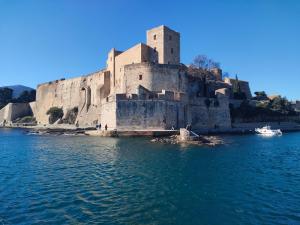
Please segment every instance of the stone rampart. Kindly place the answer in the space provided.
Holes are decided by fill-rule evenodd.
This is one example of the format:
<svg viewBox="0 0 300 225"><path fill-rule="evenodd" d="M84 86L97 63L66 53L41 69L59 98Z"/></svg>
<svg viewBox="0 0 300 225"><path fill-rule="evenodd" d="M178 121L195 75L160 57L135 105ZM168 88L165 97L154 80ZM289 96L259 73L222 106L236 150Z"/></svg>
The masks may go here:
<svg viewBox="0 0 300 225"><path fill-rule="evenodd" d="M36 106L36 111L35 115L39 124L48 124L48 118L47 111L52 107L57 107L62 108L65 114L71 109L78 106L78 116L77 121L81 124L85 126L94 124L100 117L101 110L100 107L101 101L107 97L110 91L110 83L109 72L100 71L89 75L66 80L59 80L42 84L37 87Z"/></svg>
<svg viewBox="0 0 300 225"><path fill-rule="evenodd" d="M184 76L184 73L180 70L180 66L174 65L161 64L145 63L141 63L137 64L126 65L124 68L124 77L125 87L126 93L136 93L137 86L141 85L147 89L154 92L161 92L162 90L166 90L176 92L185 92L187 88L187 81Z"/></svg>
<svg viewBox="0 0 300 225"><path fill-rule="evenodd" d="M28 103L10 103L0 110L0 123L3 123L4 121L9 122L11 122L19 118L21 118L27 116L31 116L33 115L31 107L32 106Z"/></svg>

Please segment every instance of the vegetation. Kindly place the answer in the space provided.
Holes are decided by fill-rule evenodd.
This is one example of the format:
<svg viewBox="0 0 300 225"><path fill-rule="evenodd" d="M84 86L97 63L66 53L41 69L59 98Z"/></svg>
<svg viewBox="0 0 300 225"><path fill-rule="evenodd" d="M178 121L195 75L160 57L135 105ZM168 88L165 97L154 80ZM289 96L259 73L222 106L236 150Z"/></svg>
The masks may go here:
<svg viewBox="0 0 300 225"><path fill-rule="evenodd" d="M15 120L14 123L36 123L36 118L32 116L25 116L25 117Z"/></svg>
<svg viewBox="0 0 300 225"><path fill-rule="evenodd" d="M13 90L9 88L1 88L0 91L0 109L4 107L4 106L12 101L13 97Z"/></svg>
<svg viewBox="0 0 300 225"><path fill-rule="evenodd" d="M0 88L0 109L2 108L9 103L25 103L35 101L36 96L36 92L35 90L29 91L25 91L17 98L13 98L13 90L9 88Z"/></svg>
<svg viewBox="0 0 300 225"><path fill-rule="evenodd" d="M55 107L51 107L47 112L46 114L49 115L49 123L51 124L55 123L55 122L63 117L64 113L63 114L63 109L61 108Z"/></svg>
<svg viewBox="0 0 300 225"><path fill-rule="evenodd" d="M230 106L230 111L232 119L254 120L265 121L279 121L284 120L290 116L295 116L299 115L293 110L290 102L284 97L279 96L269 101L261 101L259 102L255 105L251 105L250 106L249 101L244 100L238 108L234 108L232 104Z"/></svg>
<svg viewBox="0 0 300 225"><path fill-rule="evenodd" d="M214 60L209 58L205 55L197 55L194 59L192 63L192 66L196 68L200 68L205 70L209 70L213 68L220 68L220 63L215 61Z"/></svg>
<svg viewBox="0 0 300 225"><path fill-rule="evenodd" d="M258 92L254 92L255 95L256 96L251 99L258 100L269 100L269 99L266 93L264 92L266 91L256 91Z"/></svg>
<svg viewBox="0 0 300 225"><path fill-rule="evenodd" d="M267 97L267 93L266 95L265 91L258 91L253 93L258 97Z"/></svg>
<svg viewBox="0 0 300 225"><path fill-rule="evenodd" d="M246 100L247 98L245 93L241 91L240 83L238 78L236 74L235 82L234 80L233 87L233 98L239 100Z"/></svg>
<svg viewBox="0 0 300 225"><path fill-rule="evenodd" d="M63 119L63 123L68 124L75 124L76 119L78 114L78 107L74 107L73 109L67 111L65 118Z"/></svg>
<svg viewBox="0 0 300 225"><path fill-rule="evenodd" d="M17 98L12 100L12 102L17 103L25 103L32 102L36 100L36 91L34 90L29 91L25 90L26 91L23 91L21 95Z"/></svg>

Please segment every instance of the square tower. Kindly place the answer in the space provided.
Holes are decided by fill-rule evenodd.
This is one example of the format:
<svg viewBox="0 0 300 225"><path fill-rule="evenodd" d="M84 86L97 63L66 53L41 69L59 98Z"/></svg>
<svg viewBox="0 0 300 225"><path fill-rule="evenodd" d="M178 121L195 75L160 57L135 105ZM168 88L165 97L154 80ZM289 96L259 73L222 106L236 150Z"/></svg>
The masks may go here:
<svg viewBox="0 0 300 225"><path fill-rule="evenodd" d="M158 27L157 27L147 31L147 45L154 49L158 54L158 63L161 64L176 64L176 65L180 64L180 33L177 32L163 25Z"/></svg>

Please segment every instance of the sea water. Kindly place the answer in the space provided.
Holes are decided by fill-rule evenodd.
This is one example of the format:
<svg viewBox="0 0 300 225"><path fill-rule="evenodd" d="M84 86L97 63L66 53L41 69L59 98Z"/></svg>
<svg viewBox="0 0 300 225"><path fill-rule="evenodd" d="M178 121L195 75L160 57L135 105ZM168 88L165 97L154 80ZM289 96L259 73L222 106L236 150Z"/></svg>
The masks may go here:
<svg viewBox="0 0 300 225"><path fill-rule="evenodd" d="M23 130L11 129L0 129L0 224L152 224L176 224L180 225L205 224L300 224L300 133L286 133L280 137L265 138L257 135L223 136L226 144L216 147L185 146L153 143L147 138L110 138L75 136L41 136L27 135Z"/></svg>

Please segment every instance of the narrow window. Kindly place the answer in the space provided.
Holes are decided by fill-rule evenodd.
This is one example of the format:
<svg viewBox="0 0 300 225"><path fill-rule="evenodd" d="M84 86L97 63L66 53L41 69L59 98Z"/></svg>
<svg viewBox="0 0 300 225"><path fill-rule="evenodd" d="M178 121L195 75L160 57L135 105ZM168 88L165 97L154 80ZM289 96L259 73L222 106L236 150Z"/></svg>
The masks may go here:
<svg viewBox="0 0 300 225"><path fill-rule="evenodd" d="M139 80L142 80L142 75L139 75Z"/></svg>
<svg viewBox="0 0 300 225"><path fill-rule="evenodd" d="M157 34L153 35L153 39L156 40L156 35Z"/></svg>
<svg viewBox="0 0 300 225"><path fill-rule="evenodd" d="M173 54L173 48L171 48L171 54Z"/></svg>
<svg viewBox="0 0 300 225"><path fill-rule="evenodd" d="M172 40L172 36L170 34L169 36L169 40Z"/></svg>

